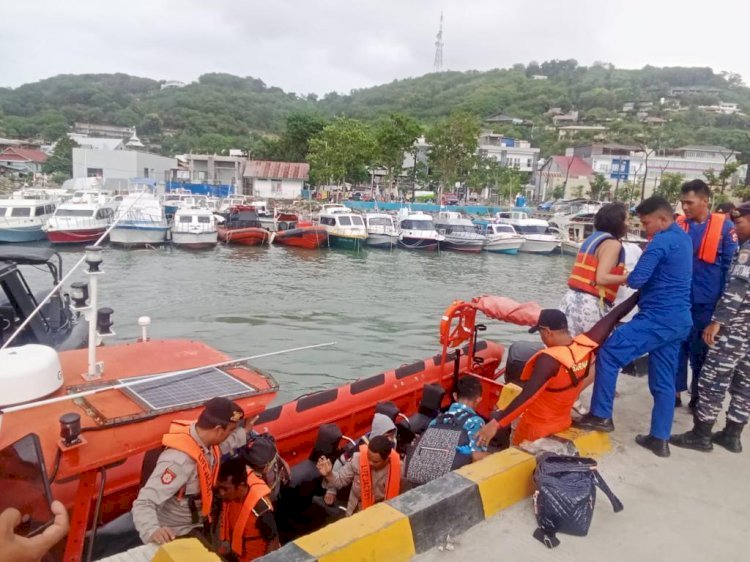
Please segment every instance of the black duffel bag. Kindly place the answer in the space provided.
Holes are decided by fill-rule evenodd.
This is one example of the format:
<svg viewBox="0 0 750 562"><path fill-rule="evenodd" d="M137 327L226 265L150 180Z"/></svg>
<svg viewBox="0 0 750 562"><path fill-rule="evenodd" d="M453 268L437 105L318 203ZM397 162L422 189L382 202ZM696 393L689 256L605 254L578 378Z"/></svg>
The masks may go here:
<svg viewBox="0 0 750 562"><path fill-rule="evenodd" d="M550 548L558 546L560 541L556 537L557 532L586 537L592 520L596 497L596 487L600 488L610 500L615 512L623 511L623 505L609 488L597 470L595 459L549 454L539 456L533 478L536 488L533 498L538 527L534 533L534 537Z"/></svg>

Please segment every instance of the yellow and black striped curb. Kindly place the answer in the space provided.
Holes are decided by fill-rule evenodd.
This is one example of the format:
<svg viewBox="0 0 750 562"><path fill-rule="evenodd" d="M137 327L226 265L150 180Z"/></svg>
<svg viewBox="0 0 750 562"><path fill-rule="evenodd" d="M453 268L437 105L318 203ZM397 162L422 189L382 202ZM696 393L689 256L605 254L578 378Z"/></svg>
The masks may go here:
<svg viewBox="0 0 750 562"><path fill-rule="evenodd" d="M517 448L510 448L448 474L436 480L409 491L392 500L377 504L363 512L336 522L316 532L298 539L259 560L266 562L337 562L364 561L402 562L445 541L446 537L459 535L478 523L531 495L533 491L532 475L536 465L535 457ZM572 441L582 456L594 456L603 454L612 448L607 434L571 429L556 436L562 439Z"/></svg>

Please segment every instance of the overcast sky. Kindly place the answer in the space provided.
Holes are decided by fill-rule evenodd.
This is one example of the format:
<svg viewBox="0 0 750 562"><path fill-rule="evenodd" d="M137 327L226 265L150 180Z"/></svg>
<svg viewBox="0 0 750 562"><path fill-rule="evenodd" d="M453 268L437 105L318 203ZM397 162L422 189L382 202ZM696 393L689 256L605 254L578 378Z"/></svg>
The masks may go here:
<svg viewBox="0 0 750 562"><path fill-rule="evenodd" d="M617 67L668 66L706 66L740 73L750 84L747 21L750 17L750 0L608 0L442 0L231 0L27 0L3 3L0 39L0 86L14 86L62 73L125 73L159 79L194 80L205 72L223 72L261 78L265 83L298 93L344 92L432 71L440 11L444 12L444 69L456 70L504 68L520 61L573 58L586 65L596 60L614 63Z"/></svg>

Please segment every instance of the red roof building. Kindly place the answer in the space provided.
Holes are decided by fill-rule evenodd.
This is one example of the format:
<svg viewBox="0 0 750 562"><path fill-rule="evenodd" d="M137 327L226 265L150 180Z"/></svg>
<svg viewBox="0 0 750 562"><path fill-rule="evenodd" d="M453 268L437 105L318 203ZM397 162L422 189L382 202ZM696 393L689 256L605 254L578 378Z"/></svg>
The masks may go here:
<svg viewBox="0 0 750 562"><path fill-rule="evenodd" d="M23 173L40 173L42 166L48 157L45 153L35 149L12 147L8 147L0 153L0 166Z"/></svg>
<svg viewBox="0 0 750 562"><path fill-rule="evenodd" d="M593 178L594 172L590 164L581 157L556 155L549 158L540 169L539 178L540 184L539 195L544 200L551 199L556 188L564 187L562 198L576 197L585 195Z"/></svg>
<svg viewBox="0 0 750 562"><path fill-rule="evenodd" d="M301 197L304 183L309 177L309 163L248 160L246 164L243 176L244 193L262 198L294 200Z"/></svg>

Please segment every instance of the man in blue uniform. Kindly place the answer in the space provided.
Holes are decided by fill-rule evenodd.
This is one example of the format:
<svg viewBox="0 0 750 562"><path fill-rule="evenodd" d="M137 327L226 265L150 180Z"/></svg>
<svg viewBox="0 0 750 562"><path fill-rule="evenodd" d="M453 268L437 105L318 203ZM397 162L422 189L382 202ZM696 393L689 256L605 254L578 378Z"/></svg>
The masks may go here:
<svg viewBox="0 0 750 562"><path fill-rule="evenodd" d="M689 236L674 222L672 208L668 201L660 197L652 197L643 201L636 209L647 236L652 239L627 280L628 287L640 290L639 311L631 321L618 328L600 349L596 362L596 375L590 412L577 423L578 427L609 432L614 430L612 419L613 405L618 373L621 368L643 354L649 353L649 388L654 400L649 434L636 436L636 443L663 457L669 456L669 441L674 412L675 378L680 347L690 331L692 321L690 311L690 288L692 272L692 246Z"/></svg>
<svg viewBox="0 0 750 562"><path fill-rule="evenodd" d="M689 406L694 409L698 399L698 382L708 349L702 338L702 332L710 322L716 305L724 291L728 274L737 246L737 238L732 221L726 214L710 213L709 203L711 192L706 183L698 179L684 183L681 189L681 203L685 216L677 219L678 224L691 237L693 246L693 271L691 297L691 311L693 327L681 350L678 373L676 405L681 405L680 393L688 389L687 382L688 358L692 374L690 389L691 396Z"/></svg>

